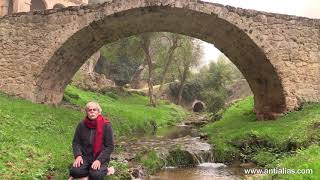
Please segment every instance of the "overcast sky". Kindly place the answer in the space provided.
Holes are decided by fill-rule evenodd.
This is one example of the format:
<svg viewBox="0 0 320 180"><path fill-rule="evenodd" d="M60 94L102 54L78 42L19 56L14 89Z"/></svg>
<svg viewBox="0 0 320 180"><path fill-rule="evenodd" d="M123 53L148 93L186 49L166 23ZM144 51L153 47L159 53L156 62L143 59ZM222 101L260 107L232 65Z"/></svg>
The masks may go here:
<svg viewBox="0 0 320 180"><path fill-rule="evenodd" d="M320 19L320 0L201 0L204 1L211 2L238 7L246 9L253 9L261 11L271 12L285 14L301 16ZM203 44L204 50L204 54L203 61L208 64L210 61L215 60L221 52L215 48L212 44L204 43Z"/></svg>

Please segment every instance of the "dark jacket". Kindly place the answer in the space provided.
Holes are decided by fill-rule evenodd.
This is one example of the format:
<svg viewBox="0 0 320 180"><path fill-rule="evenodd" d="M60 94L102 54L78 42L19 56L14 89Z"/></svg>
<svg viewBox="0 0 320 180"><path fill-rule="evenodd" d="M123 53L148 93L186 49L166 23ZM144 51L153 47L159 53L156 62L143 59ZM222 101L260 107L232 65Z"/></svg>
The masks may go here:
<svg viewBox="0 0 320 180"><path fill-rule="evenodd" d="M114 149L114 139L112 129L112 127L110 123L105 124L104 127L103 143L101 152L96 159L94 159L93 154L93 150L94 140L96 129L91 129L86 126L82 120L78 125L75 132L74 137L72 142L73 152L75 158L80 155L84 158L88 159L87 160L92 162L97 159L101 162L101 164L109 163L110 159L110 156Z"/></svg>

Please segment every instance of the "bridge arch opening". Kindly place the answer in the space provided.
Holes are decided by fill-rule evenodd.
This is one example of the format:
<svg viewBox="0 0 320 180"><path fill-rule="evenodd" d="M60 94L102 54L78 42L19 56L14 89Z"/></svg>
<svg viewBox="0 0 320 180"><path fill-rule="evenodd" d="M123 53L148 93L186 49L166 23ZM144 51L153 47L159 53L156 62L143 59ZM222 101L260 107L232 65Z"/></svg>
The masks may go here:
<svg viewBox="0 0 320 180"><path fill-rule="evenodd" d="M205 110L205 103L201 101L195 101L192 106L193 113L194 112L201 112Z"/></svg>
<svg viewBox="0 0 320 180"><path fill-rule="evenodd" d="M130 9L110 15L89 24L72 35L54 54L47 63L36 83L37 87L35 94L35 99L37 102L52 103L57 103L61 101L63 94L65 88L74 75L90 56L100 49L105 44L113 42L119 39L147 32L171 32L185 35L200 39L209 43L213 44L233 62L245 77L254 95L254 108L258 118L265 119L272 119L282 113L286 107L282 84L278 75L275 69L262 50L245 32L235 25L220 17L188 9L176 8L165 6L153 6Z"/></svg>

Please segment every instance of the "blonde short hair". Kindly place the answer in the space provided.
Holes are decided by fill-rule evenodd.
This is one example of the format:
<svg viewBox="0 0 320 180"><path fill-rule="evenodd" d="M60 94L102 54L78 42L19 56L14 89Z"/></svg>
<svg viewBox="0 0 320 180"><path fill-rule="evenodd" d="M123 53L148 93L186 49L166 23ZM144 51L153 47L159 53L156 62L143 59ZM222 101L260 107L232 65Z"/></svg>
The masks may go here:
<svg viewBox="0 0 320 180"><path fill-rule="evenodd" d="M100 114L102 113L102 109L98 103L96 102L90 101L92 102L88 102L85 107L86 111L87 110L89 106L95 106L98 110Z"/></svg>

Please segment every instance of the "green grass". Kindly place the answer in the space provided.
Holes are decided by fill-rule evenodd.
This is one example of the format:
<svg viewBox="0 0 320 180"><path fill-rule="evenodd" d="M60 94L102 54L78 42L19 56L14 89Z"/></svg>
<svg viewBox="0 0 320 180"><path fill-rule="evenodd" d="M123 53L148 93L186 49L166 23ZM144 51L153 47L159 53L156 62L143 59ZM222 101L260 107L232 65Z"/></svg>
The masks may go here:
<svg viewBox="0 0 320 180"><path fill-rule="evenodd" d="M275 120L265 121L260 121L256 120L253 110L253 98L251 97L237 103L226 109L220 120L212 123L201 129L208 134L209 138L213 145L215 150L215 160L221 162L228 162L237 159L244 161L254 161L259 165L265 167L272 168L284 165L289 168L308 167L316 168L313 170L318 170L319 164L312 160L314 158L318 160L320 153L316 153L316 149L320 150L318 146L309 146L315 144L319 144L320 136L320 103L309 103L304 105L302 110L289 113ZM317 177L320 178L319 172Z"/></svg>
<svg viewBox="0 0 320 180"><path fill-rule="evenodd" d="M111 180L129 180L131 179L131 175L129 171L129 168L127 163L119 162L112 160L111 162L110 160L109 166L113 166L115 170L115 174L112 176L110 176L106 179Z"/></svg>
<svg viewBox="0 0 320 180"><path fill-rule="evenodd" d="M298 180L303 180L307 179L312 180L318 180L320 177L320 146L318 145L312 145L306 149L298 150L296 155L283 158L279 163L278 162L277 168L284 168L296 171L300 170L302 172L299 174L294 174L280 175L276 174L272 175L269 175L263 178L264 179L269 180L267 179L272 179L293 180L291 179Z"/></svg>
<svg viewBox="0 0 320 180"><path fill-rule="evenodd" d="M103 110L103 114L110 118L113 125L117 134L122 135L130 134L135 133L151 131L154 125L160 127L167 126L179 121L180 121L185 117L186 113L181 107L173 104L162 101L158 101L158 106L155 108L148 105L148 97L135 94L130 95L126 96L120 96L114 93L109 92L105 95L97 93L80 90L73 86L68 86L66 89L66 99L72 103L78 105L82 107L89 101L97 101L101 106Z"/></svg>
<svg viewBox="0 0 320 180"><path fill-rule="evenodd" d="M0 116L1 120L0 125L0 179L44 179L48 175L53 175L55 179L65 179L68 174L68 169L73 160L71 145L72 138L77 124L84 118L84 112L77 111L70 109L59 107L55 107L32 103L28 101L0 94ZM123 97L119 96L115 99L109 96L96 93L82 91L71 86L66 89L66 99L73 103L83 107L87 101L92 100L98 101L102 106L103 110L108 113L108 116L113 125L114 131L117 136L126 135L132 135L133 132L141 131L146 132L150 131L149 121L152 120L160 126L164 126L173 122L179 121L184 117L185 113L183 109L172 104L161 102L157 108L152 108L146 105L148 101L146 97L135 95Z"/></svg>
<svg viewBox="0 0 320 180"><path fill-rule="evenodd" d="M67 173L67 164L72 162L71 147L71 139L73 135L76 124L83 115L79 112L67 109L50 107L45 105L35 104L27 101L14 98L1 94L0 97L0 116L1 120L0 127L0 177L17 179L22 177L28 179L43 179L43 176L49 171L58 171L62 173Z"/></svg>

